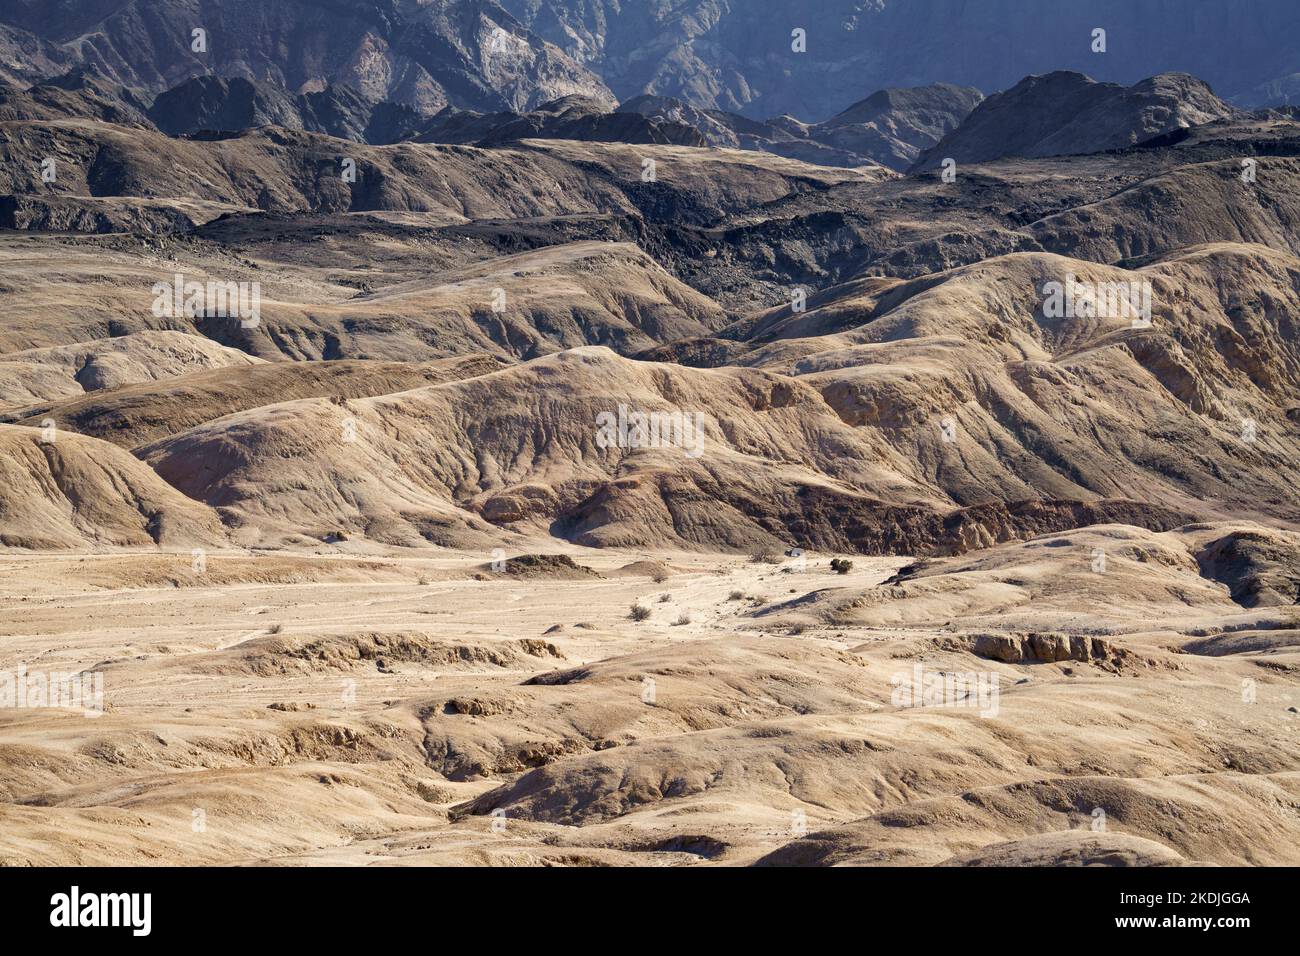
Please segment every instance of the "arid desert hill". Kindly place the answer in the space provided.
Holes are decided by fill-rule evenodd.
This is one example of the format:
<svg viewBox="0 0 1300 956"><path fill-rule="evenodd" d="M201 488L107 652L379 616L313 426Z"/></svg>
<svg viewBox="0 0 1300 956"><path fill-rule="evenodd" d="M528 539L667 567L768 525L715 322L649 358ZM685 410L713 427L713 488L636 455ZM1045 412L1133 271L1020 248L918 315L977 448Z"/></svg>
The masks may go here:
<svg viewBox="0 0 1300 956"><path fill-rule="evenodd" d="M0 128L0 674L75 675L91 681L79 707L0 706L0 864L543 865L1294 865L1300 862L1300 491L1300 123L1283 111L1243 113L1190 77L1127 88L1056 77L1115 121L1094 140L1033 126L1050 97L1037 82L975 105L967 90L938 87L846 116L888 127L888 103L930 129L958 114L956 175L813 163L774 151L640 141L648 118L541 99L506 76L473 87L476 116L442 115L447 127L551 130L572 122L629 142L529 136L383 144L272 125L170 136L100 80L6 95ZM380 58L409 72L384 94L436 100L416 49ZM1021 122L1026 156L985 153L990 127ZM534 65L551 86L586 82L557 49ZM97 42L122 50L141 11L130 4ZM175 87L175 57L148 84ZM231 85L206 82L189 94L229 96ZM892 131L920 150L901 115Z"/></svg>
<svg viewBox="0 0 1300 956"><path fill-rule="evenodd" d="M1300 370L1294 321L1300 261L1262 246L1197 245L1133 270L1036 253L1016 253L918 279L828 288L804 311L759 317L722 369L702 369L618 357L600 346L510 365L481 364L463 381L432 386L394 358L492 349L500 362L535 350L535 325L563 344L554 303L581 309L581 283L606 299L605 312L644 323L655 311L680 317L677 326L647 325L664 340L705 330L684 318L693 311L720 330L723 312L667 275L635 247L587 242L489 261L491 270L451 271L444 283L403 282L335 304L264 302L262 325L248 333L229 319L195 325L231 329L222 339L274 358L383 357L366 387L316 387L289 404L276 403L291 380L263 365L222 372L223 391L242 395L271 384L259 408L243 398L237 408L185 374L153 391L195 398L181 413L193 427L125 443L175 485L240 525L251 502L261 532L323 540L340 531L393 543L469 544L455 528L550 532L585 543L748 548L786 546L911 553L998 541L1018 527L1003 511L962 513L958 509L1128 499L1142 522L1165 528L1172 514L1199 517L1245 514L1295 521L1294 467ZM1155 303L1149 329L1122 319L1055 319L1042 313L1043 285L1070 274L1081 283L1150 283ZM699 448L598 449L597 419L621 406L699 421ZM89 433L124 444L115 388L30 409L30 394L11 399L10 420L78 428L90 406L114 418ZM466 309L455 327L446 325L429 301ZM508 290L505 314L490 309L494 287ZM138 406L144 393L127 382L122 401ZM589 317L570 327L601 343ZM286 457L300 460L301 476L287 483ZM349 489L376 482L382 490L363 496ZM632 280L648 289L637 303ZM620 275L611 262L640 270ZM322 505L339 493L338 510Z"/></svg>

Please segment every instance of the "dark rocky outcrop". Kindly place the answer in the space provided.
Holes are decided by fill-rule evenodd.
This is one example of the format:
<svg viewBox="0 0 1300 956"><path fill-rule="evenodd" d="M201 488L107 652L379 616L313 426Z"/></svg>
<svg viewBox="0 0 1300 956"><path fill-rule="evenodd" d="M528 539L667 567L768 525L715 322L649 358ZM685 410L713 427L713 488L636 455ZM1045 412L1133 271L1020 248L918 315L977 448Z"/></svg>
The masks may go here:
<svg viewBox="0 0 1300 956"><path fill-rule="evenodd" d="M1037 157L1093 153L1129 147L1165 133L1234 116L1235 110L1214 95L1206 83L1185 73L1160 74L1128 87L1111 83L1100 83L1080 73L1059 71L1040 76L1028 76L1006 92L991 96L972 111L965 121L917 160L913 170L935 169L948 157L960 164L984 162L1006 156Z"/></svg>
<svg viewBox="0 0 1300 956"><path fill-rule="evenodd" d="M546 103L527 113L503 112L486 114L446 108L426 124L415 138L419 142L429 142L499 146L530 138L693 146L708 145L705 137L694 127L675 120L645 116L634 112L612 112L602 101L582 96L568 96Z"/></svg>

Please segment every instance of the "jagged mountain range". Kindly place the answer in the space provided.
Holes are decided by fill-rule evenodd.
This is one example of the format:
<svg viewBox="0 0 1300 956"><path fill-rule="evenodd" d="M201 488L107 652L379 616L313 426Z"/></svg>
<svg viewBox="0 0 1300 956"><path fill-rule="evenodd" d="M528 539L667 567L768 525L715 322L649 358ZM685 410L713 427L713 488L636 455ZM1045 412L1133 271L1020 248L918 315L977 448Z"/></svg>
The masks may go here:
<svg viewBox="0 0 1300 956"><path fill-rule="evenodd" d="M526 111L479 112L446 106L430 118L407 105L369 98L344 84L293 95L276 86L240 78L193 77L151 100L104 77L98 70L81 68L26 88L0 82L0 116L18 121L78 117L154 127L172 136L210 136L266 126L320 133L376 146L407 141L502 147L526 139L558 139L750 149L829 166L854 167L880 164L897 170L934 168L946 157L969 164L1008 155L1039 156L1088 153L1131 146L1153 137L1242 113L1216 97L1204 83L1186 74L1162 74L1129 87L1100 83L1080 74L1064 72L1026 78L1011 89L985 100L977 91L941 84L906 90L881 90L824 123L808 124L786 115L763 123L721 110L701 109L671 98L642 96L614 108L600 99L571 94Z"/></svg>
<svg viewBox="0 0 1300 956"><path fill-rule="evenodd" d="M253 0L115 0L89 4L70 0L11 0L0 12L0 78L23 88L83 65L149 98L197 76L246 79L298 96L341 84L369 100L407 105L428 116L447 106L479 112L524 111L574 93L610 105L645 95L675 98L696 108L728 111L761 121L788 114L814 126L840 115L871 92L946 82L992 94L1028 75L1064 69L1127 85L1160 72L1183 71L1199 76L1235 106L1284 105L1292 100L1300 61L1287 38L1300 26L1300 14L1288 0L1253 0L1226 6L1213 0L1103 1L1085 11L1064 0L1004 0L973 6L942 0L832 0L807 19L767 1L692 0L671 4L627 4L604 0L557 3L552 0ZM807 31L806 53L792 51L792 30ZM1095 29L1106 29L1106 52L1092 53ZM917 55L916 36L927 36L925 56ZM201 46L192 31L204 30Z"/></svg>
<svg viewBox="0 0 1300 956"><path fill-rule="evenodd" d="M699 109L672 97L641 95L620 105L619 110L685 124L697 130L709 145L767 151L821 165L854 166L878 163L900 171L909 167L921 153L959 125L983 98L978 90L935 83L921 88L880 90L823 123L806 123L787 115L763 122L717 109Z"/></svg>
<svg viewBox="0 0 1300 956"><path fill-rule="evenodd" d="M940 85L916 90L882 90L826 123L809 125L789 116L762 123L720 110L697 110L678 100L642 96L614 109L604 100L575 94L540 104L527 112L460 110L448 105L430 117L402 104L369 98L347 85L331 84L318 91L292 94L272 84L208 75L191 78L149 100L87 67L26 87L0 82L0 115L13 119L92 118L133 125L151 125L173 137L235 132L266 125L319 133L380 146L406 140L489 146L509 144L525 138L562 139L755 149L823 165L850 167L880 163L901 170L914 161L922 150L958 125L980 99L977 91Z"/></svg>
<svg viewBox="0 0 1300 956"><path fill-rule="evenodd" d="M972 163L1002 155L1047 155L1112 148L1228 114L1243 104L1284 105L1300 65L1276 40L1283 28L1260 34L1259 21L1287 22L1279 0L1252 0L1253 14L1195 0L1194 10L1166 19L1111 3L1095 15L1108 24L1106 53L1090 53L1091 20L1052 4L1022 11L1023 0L1000 0L997 11L941 10L942 0L866 4L835 0L811 24L786 27L791 15L753 4L700 0L675 5L553 4L546 0L363 0L355 2L124 0L94 4L14 0L0 15L0 90L13 116L84 114L121 123L147 120L171 135L232 132L269 123L378 145L407 140L496 146L525 138L561 138L757 149L821 165L931 168L944 157ZM913 35L921 18L953 85L903 63L892 35ZM1204 55L1199 44L1185 44L1181 61L1174 56L1183 22L1220 24L1222 41L1248 46L1250 56ZM1182 73L1151 76L1130 87L1108 81L1137 79L1124 52L1140 37L1146 63L1192 66L1227 97ZM1023 79L1041 61L1080 67ZM791 29L808 30L808 53L788 49ZM1074 24L1076 52L1060 49ZM1002 24L998 35L980 24Z"/></svg>

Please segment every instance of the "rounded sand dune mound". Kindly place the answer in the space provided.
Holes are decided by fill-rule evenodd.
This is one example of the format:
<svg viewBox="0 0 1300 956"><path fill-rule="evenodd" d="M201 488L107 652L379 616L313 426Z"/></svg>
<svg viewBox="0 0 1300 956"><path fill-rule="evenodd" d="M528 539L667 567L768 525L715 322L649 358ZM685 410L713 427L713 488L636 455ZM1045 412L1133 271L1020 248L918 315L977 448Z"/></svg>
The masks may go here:
<svg viewBox="0 0 1300 956"><path fill-rule="evenodd" d="M364 289L344 299L334 293L327 302L318 291L287 287L272 297L267 289L261 307L261 322L251 329L213 321L199 323L206 333L264 358L293 360L356 359L393 361L432 360L454 354L487 353L509 361L532 358L570 348L600 344L626 355L683 337L705 335L729 322L729 315L713 301L678 280L639 247L625 241L564 242L408 278L405 274L391 278L371 277L381 288ZM379 254L410 254L418 245L379 250Z"/></svg>
<svg viewBox="0 0 1300 956"><path fill-rule="evenodd" d="M197 335L175 331L159 330L139 332L123 336L74 345L34 349L0 355L0 407L24 405L46 400L64 399L92 392L139 383L150 383L198 371L260 364L261 360Z"/></svg>
<svg viewBox="0 0 1300 956"><path fill-rule="evenodd" d="M57 431L0 425L0 547L38 550L116 547L184 547L219 544L224 538L223 527L212 509L181 494L130 454L106 442Z"/></svg>
<svg viewBox="0 0 1300 956"><path fill-rule="evenodd" d="M1260 245L1218 243L1186 249L1136 268L1119 268L1041 252L1000 256L870 293L858 281L820 293L794 329L831 323L836 335L774 341L746 357L746 363L792 374L817 388L846 423L878 433L913 468L911 475L966 506L996 500L1128 497L1195 509L1216 501L1242 502L1247 514L1294 515L1300 503L1288 475L1294 464L1300 360L1293 316L1299 309L1300 259Z"/></svg>
<svg viewBox="0 0 1300 956"><path fill-rule="evenodd" d="M1203 574L1228 586L1233 601L1245 607L1294 607L1300 604L1300 535L1272 529L1234 531L1207 544L1196 556Z"/></svg>
<svg viewBox="0 0 1300 956"><path fill-rule="evenodd" d="M1274 835L1297 829L1285 810L1300 783L1294 771L1257 775L1226 772L1149 778L1060 778L981 789L917 802L795 839L758 861L762 865L830 866L843 865L944 865L967 866L1103 865L1118 866L1179 865L1185 862L1212 860L1229 865L1292 865L1296 849L1271 842Z"/></svg>
<svg viewBox="0 0 1300 956"><path fill-rule="evenodd" d="M1119 833L1095 833L1085 830L1067 830L994 845L949 861L943 865L968 867L1049 866L1090 866L1139 867L1188 865L1188 861L1175 851L1155 841Z"/></svg>
<svg viewBox="0 0 1300 956"><path fill-rule="evenodd" d="M620 242L575 242L505 256L440 275L435 282L425 279L402 282L329 309L313 308L307 316L292 315L282 323L274 313L268 317L265 333L274 340L291 332L300 337L313 334L306 326L336 312L339 321L331 328L333 348L345 355L362 353L374 358L383 347L377 331L392 325L382 336L393 336L409 326L408 338L434 342L443 350L492 352L509 358L530 358L570 348L600 343L626 355L681 338L705 335L727 323L728 315L717 304L672 276L637 245ZM279 328L289 322L304 328L291 330Z"/></svg>
<svg viewBox="0 0 1300 956"><path fill-rule="evenodd" d="M12 411L13 423L34 426L51 417L60 427L109 441L128 450L169 436L189 428L240 411L294 399L318 397L349 399L392 393L498 370L500 361L485 355L472 355L420 363L339 360L327 362L261 362L241 368L228 368L194 372L163 381L110 389L61 401Z"/></svg>
<svg viewBox="0 0 1300 956"><path fill-rule="evenodd" d="M1193 555L1205 533L1149 530L1119 523L1103 524L1006 543L971 555L914 562L878 586L864 591L832 591L821 595L804 611L832 622L875 626L933 624L958 620L964 630L994 625L999 628L1059 630L1064 623L1075 635L1100 635L1150 629L1160 625L1192 628L1238 609L1224 586L1202 574Z"/></svg>
<svg viewBox="0 0 1300 956"><path fill-rule="evenodd" d="M480 566L480 570L498 572L514 578L531 579L538 578L560 580L579 580L601 577L593 569L575 562L570 556L562 554L523 554L504 559L499 565L493 562Z"/></svg>
<svg viewBox="0 0 1300 956"><path fill-rule="evenodd" d="M1300 628L1284 628L1232 631L1198 638L1183 644L1183 650L1187 653L1215 657L1234 655L1257 655L1300 654Z"/></svg>

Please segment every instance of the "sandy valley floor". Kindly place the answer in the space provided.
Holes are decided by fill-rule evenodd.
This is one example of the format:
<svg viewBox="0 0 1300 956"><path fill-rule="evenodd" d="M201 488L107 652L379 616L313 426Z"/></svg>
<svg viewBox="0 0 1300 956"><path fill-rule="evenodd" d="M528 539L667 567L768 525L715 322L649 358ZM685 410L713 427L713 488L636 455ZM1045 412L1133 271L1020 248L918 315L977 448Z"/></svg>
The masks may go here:
<svg viewBox="0 0 1300 956"><path fill-rule="evenodd" d="M7 556L0 564L0 670L102 672L106 713L95 717L51 708L0 711L0 860L6 863L650 864L1039 862L1098 861L1294 864L1300 860L1300 614L1294 606L1241 608L1187 556L1227 530L1209 525L1162 534L1104 525L912 567L886 584L907 560L856 558L850 574L831 573L826 555L758 562L738 556L571 550L572 560L486 562L480 553L422 557L210 554L197 572L189 554ZM898 699L920 673L970 674L969 698ZM1090 558L1100 547L1110 558L1100 574ZM644 622L629 618L635 603L650 609Z"/></svg>

